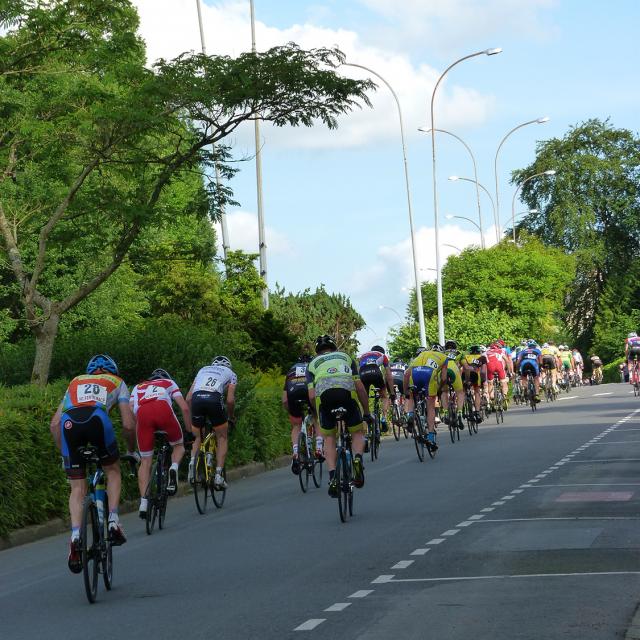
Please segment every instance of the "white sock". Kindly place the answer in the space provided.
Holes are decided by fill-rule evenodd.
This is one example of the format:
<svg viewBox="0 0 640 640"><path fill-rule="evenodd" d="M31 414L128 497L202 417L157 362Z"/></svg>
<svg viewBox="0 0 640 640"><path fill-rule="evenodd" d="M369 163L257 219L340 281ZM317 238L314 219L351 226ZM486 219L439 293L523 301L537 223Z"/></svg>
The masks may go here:
<svg viewBox="0 0 640 640"><path fill-rule="evenodd" d="M194 455L190 460L190 464L195 464L196 457Z"/></svg>
<svg viewBox="0 0 640 640"><path fill-rule="evenodd" d="M175 471L177 474L179 466L177 462L173 462L171 465L170 469Z"/></svg>
<svg viewBox="0 0 640 640"><path fill-rule="evenodd" d="M140 505L139 510L142 511L147 511L148 501L146 498L141 498L140 501Z"/></svg>
<svg viewBox="0 0 640 640"><path fill-rule="evenodd" d="M218 475L222 475L223 468L221 467L216 467L216 474Z"/></svg>

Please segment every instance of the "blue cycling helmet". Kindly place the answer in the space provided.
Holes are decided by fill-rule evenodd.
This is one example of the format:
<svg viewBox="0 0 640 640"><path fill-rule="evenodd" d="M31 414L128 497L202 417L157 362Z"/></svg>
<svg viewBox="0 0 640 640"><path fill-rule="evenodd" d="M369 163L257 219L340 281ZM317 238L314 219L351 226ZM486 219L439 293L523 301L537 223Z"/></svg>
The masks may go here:
<svg viewBox="0 0 640 640"><path fill-rule="evenodd" d="M92 357L87 365L86 370L87 374L93 374L98 370L103 370L118 376L119 372L116 362L109 356L104 354L100 354Z"/></svg>

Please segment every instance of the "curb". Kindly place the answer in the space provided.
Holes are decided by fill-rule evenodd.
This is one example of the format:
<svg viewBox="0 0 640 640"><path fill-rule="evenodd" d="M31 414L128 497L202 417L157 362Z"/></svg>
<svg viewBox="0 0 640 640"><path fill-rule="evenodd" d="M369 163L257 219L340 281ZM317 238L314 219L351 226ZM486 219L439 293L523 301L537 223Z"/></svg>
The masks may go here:
<svg viewBox="0 0 640 640"><path fill-rule="evenodd" d="M69 524L67 519L57 518L40 524L28 526L11 532L5 537L0 539L0 551L30 543L68 531ZM237 481L248 478L280 468L288 466L291 461L291 455L283 455L267 463L256 462L230 469L227 474L227 479L231 481ZM121 501L120 514L126 514L136 511L138 507L138 499L130 499ZM192 493L192 488L184 481L180 483L176 497L182 497Z"/></svg>
<svg viewBox="0 0 640 640"><path fill-rule="evenodd" d="M640 604L639 604L632 619L624 637L627 640L640 640Z"/></svg>

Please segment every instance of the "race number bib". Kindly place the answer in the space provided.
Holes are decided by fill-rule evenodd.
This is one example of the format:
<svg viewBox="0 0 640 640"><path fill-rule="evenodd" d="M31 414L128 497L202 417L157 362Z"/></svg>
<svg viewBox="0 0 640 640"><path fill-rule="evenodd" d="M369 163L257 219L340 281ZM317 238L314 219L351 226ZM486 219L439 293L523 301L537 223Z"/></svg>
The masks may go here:
<svg viewBox="0 0 640 640"><path fill-rule="evenodd" d="M296 366L295 371L295 377L305 377L306 375L306 371L307 367L305 366Z"/></svg>
<svg viewBox="0 0 640 640"><path fill-rule="evenodd" d="M86 403L93 402L104 405L106 406L108 394L106 386L94 383L82 383L78 386L77 393L77 398L79 403Z"/></svg>
<svg viewBox="0 0 640 640"><path fill-rule="evenodd" d="M526 357L528 359L537 360L537 356L535 354L529 353L531 354L527 354Z"/></svg>
<svg viewBox="0 0 640 640"><path fill-rule="evenodd" d="M148 385L145 389L143 400L153 400L164 396L166 392L164 388L153 385Z"/></svg>
<svg viewBox="0 0 640 640"><path fill-rule="evenodd" d="M212 376L207 376L203 382L202 389L211 392L213 392L217 390L218 379Z"/></svg>
<svg viewBox="0 0 640 640"><path fill-rule="evenodd" d="M438 369L439 366L438 362L433 359L428 359L426 365L431 368L434 369Z"/></svg>

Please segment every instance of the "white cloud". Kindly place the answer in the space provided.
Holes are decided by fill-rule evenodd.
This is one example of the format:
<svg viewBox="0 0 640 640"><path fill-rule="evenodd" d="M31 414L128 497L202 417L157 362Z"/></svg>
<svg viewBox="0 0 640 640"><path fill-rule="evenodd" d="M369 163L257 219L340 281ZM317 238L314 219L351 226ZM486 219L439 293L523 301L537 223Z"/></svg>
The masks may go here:
<svg viewBox="0 0 640 640"><path fill-rule="evenodd" d="M227 226L231 250L240 250L251 253L259 253L257 214L241 210L227 213ZM267 225L265 231L268 256L293 255L294 251L292 244L286 235ZM216 228L219 255L222 255L222 236L219 223Z"/></svg>
<svg viewBox="0 0 640 640"><path fill-rule="evenodd" d="M348 61L367 66L378 72L390 82L397 94L402 108L407 133L414 136L418 126L426 123L430 95L440 71L426 64L414 65L407 56L386 47L378 47L368 44L359 33L345 29L329 29L309 23L292 25L285 29L278 29L256 20L256 39L259 50L293 41L305 48L338 46L346 55ZM266 144L289 147L322 148L355 147L383 140L398 140L397 108L390 92L376 77L372 78L380 86L372 97L373 109L364 108L339 119L339 131L329 131L322 125L308 129L263 127ZM150 62L160 57L171 58L185 51L201 50L195 2L191 0L133 0L141 15L141 33L146 42ZM206 44L208 53L236 55L251 48L248 3L233 0L212 5L202 5ZM455 86L449 87L445 84L440 88L438 96L439 125L444 128L462 129L485 122L494 104L493 98L468 87ZM242 146L250 144L252 127L239 130L235 141ZM351 77L364 78L372 76L363 70L345 67L343 73Z"/></svg>

